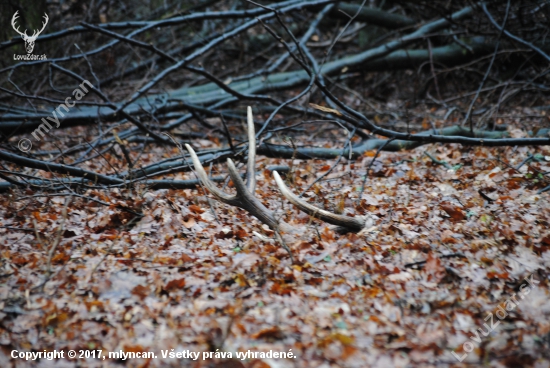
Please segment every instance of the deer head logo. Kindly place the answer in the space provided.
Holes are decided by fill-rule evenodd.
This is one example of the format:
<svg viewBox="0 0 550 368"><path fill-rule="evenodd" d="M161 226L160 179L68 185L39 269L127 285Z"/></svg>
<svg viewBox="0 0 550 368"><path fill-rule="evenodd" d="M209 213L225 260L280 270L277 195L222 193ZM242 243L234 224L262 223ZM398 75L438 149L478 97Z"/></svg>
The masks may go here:
<svg viewBox="0 0 550 368"><path fill-rule="evenodd" d="M18 11L16 11L12 18L11 24L13 28L17 33L21 35L25 43L25 47L28 54L32 53L37 38L42 32L46 26L48 22L49 18L48 18L47 14L44 15L45 21L40 31L33 31L33 36L28 36L26 33L26 29L24 33L19 31L19 26L16 27L15 23L18 16Z"/></svg>

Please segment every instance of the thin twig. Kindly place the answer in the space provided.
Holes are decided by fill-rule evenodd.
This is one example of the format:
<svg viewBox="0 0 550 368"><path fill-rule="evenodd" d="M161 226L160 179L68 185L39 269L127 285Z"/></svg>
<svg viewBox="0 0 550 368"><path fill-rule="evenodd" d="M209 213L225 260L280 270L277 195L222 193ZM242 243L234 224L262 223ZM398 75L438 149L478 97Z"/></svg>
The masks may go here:
<svg viewBox="0 0 550 368"><path fill-rule="evenodd" d="M494 62L500 45L500 40L502 36L506 22L507 22L510 5L510 0L508 0L507 3L506 11L502 26L496 43L494 52L488 67L484 76L479 86L475 95L470 104L466 114L463 121L462 125L469 121L470 123L470 130L473 134L473 122L471 118L471 114L473 107L476 102L492 68ZM484 3L482 3L482 7L486 7Z"/></svg>
<svg viewBox="0 0 550 368"><path fill-rule="evenodd" d="M368 178L370 170L379 154L384 148L387 145L392 141L394 140L393 138L388 140L384 142L384 144L380 146L375 154L368 167L364 178L363 181L360 192L358 197L357 204L360 204L362 197L366 184L366 182Z"/></svg>

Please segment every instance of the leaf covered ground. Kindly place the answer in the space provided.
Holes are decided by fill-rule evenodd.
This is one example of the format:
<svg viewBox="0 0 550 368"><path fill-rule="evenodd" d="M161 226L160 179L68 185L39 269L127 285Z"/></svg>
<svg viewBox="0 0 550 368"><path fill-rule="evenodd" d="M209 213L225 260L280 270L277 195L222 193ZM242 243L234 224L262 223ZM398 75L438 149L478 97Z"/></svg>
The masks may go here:
<svg viewBox="0 0 550 368"><path fill-rule="evenodd" d="M298 211L277 193L268 165L290 165L287 182L298 194L331 166L333 161L310 161L258 158L257 196L283 219L301 230L289 244L296 262L273 239L273 233L244 211L218 203L202 190L149 190L144 187L84 191L80 196L16 190L0 196L1 227L0 318L0 367L46 366L219 367L449 367L486 365L497 367L549 367L550 309L548 270L550 263L550 209L547 193L537 193L548 184L545 174L550 171L549 147L466 147L458 145L428 145L409 151L382 153L371 166L375 150L353 162L342 161L327 177L304 193L306 200L332 211L376 215L375 226L358 234L342 234ZM89 359L29 362L9 358L12 350L23 351L59 350L152 351L157 359ZM529 277L539 283L501 320L495 314ZM291 353L297 358L237 358L237 353L270 351ZM213 353L211 359L163 358L161 351ZM485 337L480 331L489 316L492 312L494 331ZM508 129L512 136L526 136L511 120ZM369 173L362 199L357 201L367 168ZM143 161L160 154L153 148L143 153ZM180 179L195 178L191 172L171 175ZM232 359L217 358L216 352L231 353ZM210 141L201 141L206 149L216 145ZM226 172L222 164L213 169Z"/></svg>

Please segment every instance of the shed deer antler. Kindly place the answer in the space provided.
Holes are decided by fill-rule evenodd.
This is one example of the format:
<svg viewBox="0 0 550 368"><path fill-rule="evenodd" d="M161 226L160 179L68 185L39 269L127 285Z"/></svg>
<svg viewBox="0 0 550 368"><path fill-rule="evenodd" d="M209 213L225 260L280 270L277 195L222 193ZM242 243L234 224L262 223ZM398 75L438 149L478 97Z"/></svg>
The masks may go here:
<svg viewBox="0 0 550 368"><path fill-rule="evenodd" d="M246 184L239 174L232 160L228 157L227 162L229 174L236 188L236 195L230 195L222 191L209 179L192 147L187 144L185 145L191 157L196 172L202 184L221 202L244 209L274 230L280 230L287 231L293 227L283 222L278 222L273 212L267 208L254 196L256 183L255 176L256 143L252 109L248 106L247 113L248 137L249 143ZM281 178L277 171L273 171L273 175L281 194L302 211L325 222L342 227L348 230L357 232L364 228L368 218L367 216L357 216L353 217L335 214L313 206L290 191Z"/></svg>
<svg viewBox="0 0 550 368"><path fill-rule="evenodd" d="M19 31L19 26L16 27L16 20L18 17L18 11L16 11L12 18L11 23L12 27L17 33L21 35L25 43L25 47L28 54L32 53L37 38L42 32L45 28L47 24L49 19L47 15L48 14L44 14L45 22L43 22L42 28L38 31L34 29L32 37L26 34L26 29L24 33Z"/></svg>

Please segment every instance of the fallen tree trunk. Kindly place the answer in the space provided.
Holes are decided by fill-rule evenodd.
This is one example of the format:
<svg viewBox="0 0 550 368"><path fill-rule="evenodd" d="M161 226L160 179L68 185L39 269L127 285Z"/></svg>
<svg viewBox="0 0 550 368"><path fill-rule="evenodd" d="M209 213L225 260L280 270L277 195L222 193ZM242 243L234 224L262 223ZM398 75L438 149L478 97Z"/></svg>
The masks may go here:
<svg viewBox="0 0 550 368"><path fill-rule="evenodd" d="M11 162L23 167L27 167L82 178L83 180L72 183L91 186L100 185L106 187L117 187L138 183L159 188L172 187L185 188L192 186L194 182L164 180L159 181L149 180L152 176L165 175L170 173L190 171L189 157L170 159L162 163L157 163L152 165L116 175L99 174L73 166L46 162L29 158L0 150L0 159ZM350 157L349 147L341 148L333 148L299 147L295 149L285 146L263 143L258 147L257 152L263 155L271 157L309 159L333 159L341 156ZM386 150L395 151L417 147L428 142L397 140L390 140L372 138L365 140L351 149L351 156L353 160L367 151L382 147ZM214 152L200 155L200 161L204 164L221 161L231 157L235 157L235 152L230 149L221 149ZM445 128L436 133L452 138L461 139L457 135L471 136L470 131L458 126ZM474 131L474 137L488 139L499 140L507 136L507 132ZM425 131L416 135L429 137L434 131ZM20 182L20 186L33 185L44 182ZM14 183L3 183L3 189L18 185Z"/></svg>
<svg viewBox="0 0 550 368"><path fill-rule="evenodd" d="M133 101L124 108L124 112L133 116L145 115L152 112L163 113L181 109L186 105L206 105L220 102L234 96L227 91L230 89L242 95L248 95L253 99L255 94L295 87L307 82L310 78L305 70L299 70L290 72L279 73L233 82L227 85L228 89L220 88L221 81L198 86L171 91L167 94L153 95ZM340 73L343 68L360 68L364 70L378 70L388 63L400 68L407 67L415 67L419 63L428 60L429 54L427 50L409 51L403 50L395 51L408 45L427 33L440 30L450 25L450 20L442 19L422 26L416 31L404 37L358 54L349 56L326 63L322 68L321 73L328 75ZM0 133L7 135L36 129L46 117L51 117L51 111L45 111L41 113L34 113L29 110L20 110L15 113L7 112L0 116ZM110 107L92 106L88 107L77 105L68 112L62 121L63 126L70 126L82 124L88 124L99 119L106 121L118 121L120 113ZM435 57L442 57L441 63L456 61L461 62L468 53L458 45L448 45L432 52ZM483 39L473 39L471 45L473 52L470 57L478 57L492 50L485 44ZM469 16L473 9L469 7L454 14L450 19L457 20ZM115 105L119 108L125 104L120 103Z"/></svg>

